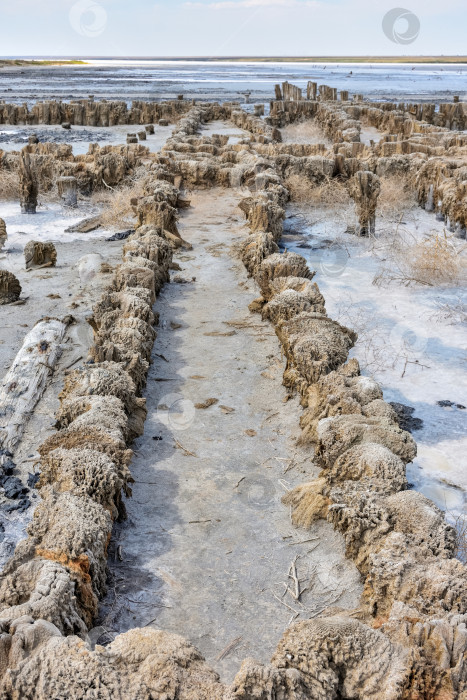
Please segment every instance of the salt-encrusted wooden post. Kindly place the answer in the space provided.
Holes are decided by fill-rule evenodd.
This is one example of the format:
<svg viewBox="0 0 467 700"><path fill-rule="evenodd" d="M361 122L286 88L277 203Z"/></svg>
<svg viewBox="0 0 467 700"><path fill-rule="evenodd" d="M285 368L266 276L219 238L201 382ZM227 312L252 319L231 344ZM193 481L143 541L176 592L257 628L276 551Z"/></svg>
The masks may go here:
<svg viewBox="0 0 467 700"><path fill-rule="evenodd" d="M350 181L349 186L349 190L350 196L354 199L359 220L359 227L358 232L360 236L368 236L375 233L375 225L377 201L381 190L381 185L379 177L370 171L358 171Z"/></svg>
<svg viewBox="0 0 467 700"><path fill-rule="evenodd" d="M6 225L4 220L0 218L0 251L1 251L7 239L7 234Z"/></svg>
<svg viewBox="0 0 467 700"><path fill-rule="evenodd" d="M0 270L0 305L3 305L13 303L19 300L22 289L18 279L13 273L7 270Z"/></svg>
<svg viewBox="0 0 467 700"><path fill-rule="evenodd" d="M317 98L317 84L316 82L308 81L307 86L307 99L310 100L316 100Z"/></svg>
<svg viewBox="0 0 467 700"><path fill-rule="evenodd" d="M21 209L23 213L31 214L36 213L38 188L33 174L29 152L23 149L20 156L19 167L20 191L20 199Z"/></svg>
<svg viewBox="0 0 467 700"><path fill-rule="evenodd" d="M58 193L65 206L73 208L77 207L78 195L77 179L72 176L64 176L57 179L57 183Z"/></svg>

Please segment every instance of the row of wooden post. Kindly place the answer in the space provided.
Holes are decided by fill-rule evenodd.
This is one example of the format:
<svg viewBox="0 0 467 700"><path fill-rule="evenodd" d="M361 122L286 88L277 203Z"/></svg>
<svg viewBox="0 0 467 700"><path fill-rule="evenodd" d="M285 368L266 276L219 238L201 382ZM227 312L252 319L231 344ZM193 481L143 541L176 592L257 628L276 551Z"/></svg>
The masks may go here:
<svg viewBox="0 0 467 700"><path fill-rule="evenodd" d="M338 92L337 88L333 88L326 85L319 85L315 82L308 80L306 92L306 99L314 101L318 99L329 101L338 101ZM301 88L285 81L282 85L275 84L275 97L277 101L301 101L305 99ZM340 99L343 103L349 100L349 92L344 90L340 92ZM357 94L354 97L354 101L363 101L363 95Z"/></svg>

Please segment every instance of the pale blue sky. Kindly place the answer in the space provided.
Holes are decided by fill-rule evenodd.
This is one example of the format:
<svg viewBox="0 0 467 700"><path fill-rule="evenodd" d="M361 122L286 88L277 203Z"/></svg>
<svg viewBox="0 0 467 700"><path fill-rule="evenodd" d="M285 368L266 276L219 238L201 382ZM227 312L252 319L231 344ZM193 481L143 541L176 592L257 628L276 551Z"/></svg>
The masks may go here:
<svg viewBox="0 0 467 700"><path fill-rule="evenodd" d="M467 54L467 0L333 0L158 0L19 0L0 0L0 55L191 56L226 55L388 55ZM419 17L420 30L416 39L409 44L398 44L387 38L382 29L382 19L389 10L400 6ZM395 29L404 32L408 24L401 20Z"/></svg>

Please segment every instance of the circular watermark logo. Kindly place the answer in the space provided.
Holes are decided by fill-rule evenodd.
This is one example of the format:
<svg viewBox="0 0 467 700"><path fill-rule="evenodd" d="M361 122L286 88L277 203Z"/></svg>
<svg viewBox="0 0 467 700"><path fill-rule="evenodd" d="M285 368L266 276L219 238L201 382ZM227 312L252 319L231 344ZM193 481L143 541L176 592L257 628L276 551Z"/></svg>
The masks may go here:
<svg viewBox="0 0 467 700"><path fill-rule="evenodd" d="M394 325L389 335L389 342L397 354L404 354L412 356L417 356L423 354L425 351L428 343L428 339L419 335L409 327L401 323Z"/></svg>
<svg viewBox="0 0 467 700"><path fill-rule="evenodd" d="M338 277L342 275L346 268L349 259L349 255L346 249L339 245L334 245L330 247L323 249L319 258L318 267L321 274L330 277Z"/></svg>
<svg viewBox="0 0 467 700"><path fill-rule="evenodd" d="M394 8L385 14L382 23L383 31L387 38L394 43L405 45L413 43L418 38L420 31L420 20L414 13L409 10L402 8Z"/></svg>
<svg viewBox="0 0 467 700"><path fill-rule="evenodd" d="M183 397L181 394L166 394L159 402L157 410L157 416L161 423L171 430L178 431L182 431L188 429L192 424L195 418L196 410L192 401Z"/></svg>
<svg viewBox="0 0 467 700"><path fill-rule="evenodd" d="M102 34L106 28L107 22L107 13L104 7L92 0L80 0L72 5L69 14L69 20L72 27L78 34L85 37L94 38Z"/></svg>
<svg viewBox="0 0 467 700"><path fill-rule="evenodd" d="M268 508L276 501L276 491L274 485L270 480L261 477L253 476L247 476L238 487L238 491L243 500L252 506L259 508Z"/></svg>
<svg viewBox="0 0 467 700"><path fill-rule="evenodd" d="M87 643L91 650L94 650L100 639L106 635L106 631L104 627L99 626L89 630L85 638L85 642Z"/></svg>

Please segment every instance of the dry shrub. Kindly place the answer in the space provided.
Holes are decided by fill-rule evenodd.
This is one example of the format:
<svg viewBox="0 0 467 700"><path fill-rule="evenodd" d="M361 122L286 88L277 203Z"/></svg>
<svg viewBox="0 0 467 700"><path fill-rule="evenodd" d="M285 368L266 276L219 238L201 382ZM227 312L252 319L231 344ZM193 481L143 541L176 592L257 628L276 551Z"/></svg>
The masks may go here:
<svg viewBox="0 0 467 700"><path fill-rule="evenodd" d="M102 225L106 228L131 228L135 223L135 216L131 202L131 198L140 198L143 194L143 186L141 181L137 180L116 189L101 191L92 195L92 203L103 205L103 209L101 213L102 221Z"/></svg>
<svg viewBox="0 0 467 700"><path fill-rule="evenodd" d="M288 125L281 129L282 139L283 143L308 144L323 144L327 146L331 146L331 141L327 138L318 124L311 120L307 120L305 121Z"/></svg>
<svg viewBox="0 0 467 700"><path fill-rule="evenodd" d="M317 187L313 188L312 197L312 203L316 205L328 206L335 208L344 207L351 203L349 192L343 181L342 181L337 178L332 179L328 179Z"/></svg>
<svg viewBox="0 0 467 700"><path fill-rule="evenodd" d="M309 180L298 175L291 175L286 179L284 183L290 194L291 201L298 203L308 203L311 201L313 185Z"/></svg>
<svg viewBox="0 0 467 700"><path fill-rule="evenodd" d="M19 187L19 176L17 172L3 169L0 169L0 200L18 200L20 192Z"/></svg>
<svg viewBox="0 0 467 700"><path fill-rule="evenodd" d="M418 206L415 192L410 186L407 178L399 176L381 177L381 191L378 200L377 214L385 218L399 218L408 211Z"/></svg>
<svg viewBox="0 0 467 700"><path fill-rule="evenodd" d="M332 179L327 179L319 185L315 185L301 175L292 175L285 181L285 185L290 192L291 200L298 203L309 204L316 206L331 207L334 209L347 206L350 202L350 198L347 189L342 181L336 178Z"/></svg>
<svg viewBox="0 0 467 700"><path fill-rule="evenodd" d="M444 230L443 234L436 233L420 241L408 244L401 239L395 239L392 257L387 261L386 266L374 280L375 285L385 282L398 282L407 286L414 283L430 286L434 286L446 284L452 285L462 283L465 279L467 267L466 247Z"/></svg>
<svg viewBox="0 0 467 700"><path fill-rule="evenodd" d="M410 267L417 278L436 284L448 283L458 281L463 267L465 266L465 261L461 255L459 249L454 243L452 239L444 231L444 235L437 235L424 240L421 243L415 244L410 252L409 261Z"/></svg>

